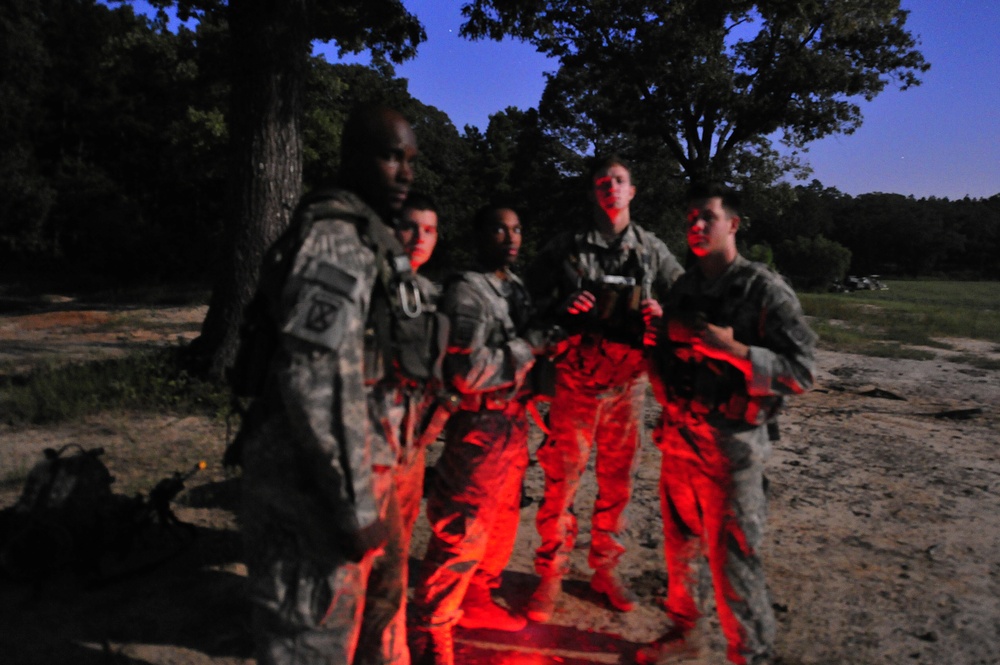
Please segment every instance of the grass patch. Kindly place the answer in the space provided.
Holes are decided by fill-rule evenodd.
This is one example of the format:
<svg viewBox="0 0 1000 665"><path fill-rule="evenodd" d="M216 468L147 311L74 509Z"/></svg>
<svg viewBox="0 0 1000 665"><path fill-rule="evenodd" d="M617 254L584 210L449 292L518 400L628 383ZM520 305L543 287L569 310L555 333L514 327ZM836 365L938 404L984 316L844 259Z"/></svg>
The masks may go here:
<svg viewBox="0 0 1000 665"><path fill-rule="evenodd" d="M888 357L915 357L916 350L905 351L893 349L893 345L901 347L923 346L946 349L950 346L935 338L958 337L985 340L1000 344L1000 285L994 282L969 282L914 281L910 282L890 282L888 291L864 291L842 294L800 294L804 311L816 321L815 328L824 347L855 353ZM933 357L932 353L923 350L922 355Z"/></svg>
<svg viewBox="0 0 1000 665"><path fill-rule="evenodd" d="M143 410L197 413L219 416L225 413L229 403L228 390L224 387L197 378L184 369L179 347L134 353L121 359L58 365L51 364L40 367L25 377L16 377L0 387L0 409L6 421L13 425L54 423L69 420L103 410Z"/></svg>
<svg viewBox="0 0 1000 665"><path fill-rule="evenodd" d="M1000 360L985 357L972 354L961 354L961 355L950 358L953 362L957 362L969 365L980 369L991 370L996 370L1000 369Z"/></svg>

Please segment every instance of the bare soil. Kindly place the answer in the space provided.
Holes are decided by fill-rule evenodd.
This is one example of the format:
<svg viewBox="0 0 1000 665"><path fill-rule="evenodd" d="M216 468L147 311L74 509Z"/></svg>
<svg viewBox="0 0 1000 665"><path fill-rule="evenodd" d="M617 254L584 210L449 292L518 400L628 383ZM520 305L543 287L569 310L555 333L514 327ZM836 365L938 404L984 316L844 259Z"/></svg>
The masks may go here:
<svg viewBox="0 0 1000 665"><path fill-rule="evenodd" d="M820 351L818 390L794 400L782 420L780 441L769 464L770 508L765 561L778 622L777 650L784 665L909 664L983 665L1000 663L1000 371L978 369L954 360L964 354L1000 358L992 344L955 339L932 360L894 360ZM145 413L104 413L65 425L19 428L0 426L0 508L16 502L24 475L46 447L102 447L120 494L148 493L156 481L205 459L209 467L192 477L174 505L176 515L194 529L149 531L125 558L106 557L102 576L60 571L35 584L8 578L0 580L0 662L21 664L114 663L173 665L253 663L232 481L220 467L227 425L207 418ZM646 442L638 470L622 573L640 595L641 605L629 614L610 610L589 590L586 554L593 484L584 487L577 503L582 535L573 556L573 570L551 625L533 625L517 634L459 630L457 646L459 663L631 663L636 649L668 627L661 605L665 584L657 484L660 454ZM55 302L47 311L0 315L0 363L8 377L43 362L92 359L154 344L173 344L196 336L205 308L139 308L126 311L92 310ZM522 607L535 582L531 557L538 540L533 521L542 491L542 471L532 464L525 487L533 502L523 510L518 543L500 594L515 610ZM699 664L724 664L724 646L714 617L703 620L706 652ZM425 520L418 524L413 556L420 558L428 536ZM650 403L646 421L651 427L658 409Z"/></svg>

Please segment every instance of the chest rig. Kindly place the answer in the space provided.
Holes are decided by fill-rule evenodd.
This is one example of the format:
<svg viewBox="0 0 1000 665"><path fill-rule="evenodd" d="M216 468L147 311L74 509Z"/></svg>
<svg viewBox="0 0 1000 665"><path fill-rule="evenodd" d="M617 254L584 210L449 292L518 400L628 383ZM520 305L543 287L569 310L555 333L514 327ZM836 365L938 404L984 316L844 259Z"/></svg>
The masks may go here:
<svg viewBox="0 0 1000 665"><path fill-rule="evenodd" d="M642 348L644 325L641 312L641 301L650 296L652 279L651 255L642 245L642 239L637 230L633 229L635 244L623 250L618 240L609 248L594 248L585 242L585 236L574 236L574 250L564 262L568 291L583 290L591 292L596 297L596 304L589 312L574 317L577 325L575 332L593 335L612 341Z"/></svg>

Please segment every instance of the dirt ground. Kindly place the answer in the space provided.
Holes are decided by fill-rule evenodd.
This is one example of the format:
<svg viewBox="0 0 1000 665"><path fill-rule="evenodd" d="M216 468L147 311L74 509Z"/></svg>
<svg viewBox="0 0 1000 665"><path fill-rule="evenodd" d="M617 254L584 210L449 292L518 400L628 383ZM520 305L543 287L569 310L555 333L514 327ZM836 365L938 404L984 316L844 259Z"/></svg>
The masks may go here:
<svg viewBox="0 0 1000 665"><path fill-rule="evenodd" d="M818 390L794 400L781 421L781 439L769 463L770 511L764 558L778 621L777 650L784 665L897 664L983 665L1000 663L1000 375L949 360L964 352L999 358L994 345L965 340L947 340L955 351L938 351L935 360L891 360L820 351ZM167 414L104 413L70 425L22 428L0 427L0 508L15 503L21 488L15 480L40 458L42 449L72 443L101 448L121 494L147 493L156 481L204 459L210 466L190 479L174 507L177 515L194 529L149 532L123 561L107 556L102 578L60 573L33 584L7 578L0 579L0 662L13 664L110 663L176 665L253 663L248 609L242 595L244 573L234 512L233 484L219 464L226 436L226 423ZM594 487L585 485L577 504L582 529L571 574L551 625L533 625L517 634L459 630L457 663L552 664L631 663L637 647L659 635L668 626L660 605L665 587L657 485L659 453L646 442L637 472L635 497L629 509L628 551L621 572L640 595L641 605L629 614L611 610L589 591L585 549ZM54 302L43 311L0 313L0 381L39 363L101 357L152 344L170 344L196 336L204 308L89 310L68 302ZM500 593L515 610L522 607L535 582L531 554L539 541L533 524L542 486L541 470L531 465L525 487L533 502L523 510L517 546ZM712 616L702 621L707 649L702 664L724 664L724 646ZM426 522L419 522L413 556L420 557L427 538ZM649 405L646 422L652 426L657 409ZM532 450L541 437L534 431Z"/></svg>

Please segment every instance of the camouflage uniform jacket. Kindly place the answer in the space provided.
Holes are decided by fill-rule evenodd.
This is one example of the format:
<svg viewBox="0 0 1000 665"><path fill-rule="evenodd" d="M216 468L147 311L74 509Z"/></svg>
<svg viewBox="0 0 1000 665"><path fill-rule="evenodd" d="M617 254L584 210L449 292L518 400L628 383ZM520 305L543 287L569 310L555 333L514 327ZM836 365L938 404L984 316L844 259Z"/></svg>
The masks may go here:
<svg viewBox="0 0 1000 665"><path fill-rule="evenodd" d="M625 384L639 376L645 368L642 345L642 322L637 301L650 297L662 301L672 284L683 272L683 268L661 240L632 221L620 236L610 241L596 229L561 234L552 239L539 253L526 280L538 312L538 325L545 327L560 326L569 336L557 360L557 371L574 375L580 389L598 392ZM598 305L587 314L571 315L562 310L570 296L580 289L599 290L595 283L608 276L625 276L637 279L630 309L625 315L629 320L615 326L608 320L599 320L605 299L597 292Z"/></svg>
<svg viewBox="0 0 1000 665"><path fill-rule="evenodd" d="M445 382L462 396L461 409L476 410L494 400L497 404L508 401L517 394L534 362L532 348L526 341L518 336L509 301L513 289L524 289L523 283L512 273L508 272L506 280L500 278L494 272L463 272L449 281L441 300L439 309L450 318L451 326L447 354L444 361Z"/></svg>
<svg viewBox="0 0 1000 665"><path fill-rule="evenodd" d="M340 550L343 536L369 526L378 519L380 498L374 488L373 465L391 467L398 457L389 445L381 412L385 403L375 394L382 379L366 362L366 324L378 274L375 253L366 238L375 232L395 243L390 230L372 209L350 192L335 190L321 202L323 213L297 230L290 270L282 284L262 285L276 294L274 315L280 329L279 347L270 369L269 388L258 401L264 403L262 422L248 435L244 467L244 495L252 504L243 511L258 528L279 527L294 534L303 547L319 558Z"/></svg>
<svg viewBox="0 0 1000 665"><path fill-rule="evenodd" d="M687 272L674 285L664 305L665 328L675 321L686 327L694 316L722 327L732 326L736 340L750 347L749 356L753 371L749 379L729 363L696 356L683 341L661 333L655 355L654 391L665 408L665 423L678 423L691 414L730 428L762 425L778 410L784 396L808 391L813 385L815 335L808 326L796 295L782 279L762 264L749 261L738 255L723 275L710 283L697 268Z"/></svg>

